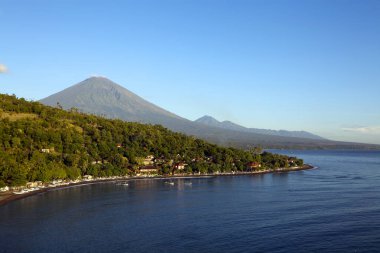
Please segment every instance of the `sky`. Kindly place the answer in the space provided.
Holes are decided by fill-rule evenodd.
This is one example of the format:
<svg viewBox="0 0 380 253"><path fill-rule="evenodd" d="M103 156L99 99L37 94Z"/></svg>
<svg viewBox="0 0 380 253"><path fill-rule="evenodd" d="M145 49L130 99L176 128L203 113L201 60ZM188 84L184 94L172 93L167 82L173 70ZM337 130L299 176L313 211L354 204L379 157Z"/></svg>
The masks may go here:
<svg viewBox="0 0 380 253"><path fill-rule="evenodd" d="M144 98L178 115L193 120L208 114L219 120L229 120L248 127L272 129L304 130L335 140L360 142L380 144L380 1L376 0L275 0L140 0L132 1L24 0L0 0L0 93L12 94L32 100L38 100L95 75L105 76Z"/></svg>

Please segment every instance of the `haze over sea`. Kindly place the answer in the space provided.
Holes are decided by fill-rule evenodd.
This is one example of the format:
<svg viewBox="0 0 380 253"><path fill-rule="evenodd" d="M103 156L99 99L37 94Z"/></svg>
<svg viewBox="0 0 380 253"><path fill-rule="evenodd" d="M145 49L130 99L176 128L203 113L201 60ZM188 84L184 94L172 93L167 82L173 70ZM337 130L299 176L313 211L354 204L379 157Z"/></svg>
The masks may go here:
<svg viewBox="0 0 380 253"><path fill-rule="evenodd" d="M287 154L296 155L319 168L305 171L246 176L232 176L173 180L174 185L166 184L164 180L149 179L129 182L129 187L108 183L97 184L52 191L12 202L0 208L0 243L2 252L219 252L370 252L380 249L380 151L276 151Z"/></svg>

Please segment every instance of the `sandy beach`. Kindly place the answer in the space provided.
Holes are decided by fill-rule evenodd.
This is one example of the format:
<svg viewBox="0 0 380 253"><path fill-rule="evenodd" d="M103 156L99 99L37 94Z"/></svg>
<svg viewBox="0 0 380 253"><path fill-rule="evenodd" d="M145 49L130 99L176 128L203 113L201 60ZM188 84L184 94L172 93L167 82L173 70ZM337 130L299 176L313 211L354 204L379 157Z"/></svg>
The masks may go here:
<svg viewBox="0 0 380 253"><path fill-rule="evenodd" d="M11 191L4 192L0 193L0 206L6 205L7 203L34 195L54 190L67 188L75 186L95 184L108 182L127 181L135 180L154 179L167 179L190 178L215 177L222 176L231 176L252 175L274 173L280 173L296 171L314 169L315 167L307 164L301 167L280 168L275 170L265 170L249 172L222 173L217 174L187 175L160 176L144 177L139 176L133 177L118 178L100 179L99 180L95 179L90 181L84 181L51 187L47 187L21 194L16 194Z"/></svg>

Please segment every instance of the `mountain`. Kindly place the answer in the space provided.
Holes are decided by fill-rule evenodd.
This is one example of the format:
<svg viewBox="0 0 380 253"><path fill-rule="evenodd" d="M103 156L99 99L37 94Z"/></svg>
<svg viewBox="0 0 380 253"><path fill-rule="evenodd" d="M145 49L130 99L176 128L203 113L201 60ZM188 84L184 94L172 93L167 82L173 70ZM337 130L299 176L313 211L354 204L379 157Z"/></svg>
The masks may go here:
<svg viewBox="0 0 380 253"><path fill-rule="evenodd" d="M207 125L209 126L218 127L231 130L238 131L253 133L270 135L288 137L306 138L318 140L325 140L325 139L321 137L311 133L304 131L298 131L276 130L263 129L253 128L247 128L237 124L230 121L223 121L221 122L210 116L206 115L196 120L195 121L195 122Z"/></svg>
<svg viewBox="0 0 380 253"><path fill-rule="evenodd" d="M165 124L167 120L185 120L180 117L161 108L145 100L128 90L106 78L102 77L91 77L77 84L44 99L40 101L45 105L56 106L58 102L65 110L74 107L86 112L100 115L104 115L111 118L121 118L130 121L158 124Z"/></svg>
<svg viewBox="0 0 380 253"><path fill-rule="evenodd" d="M69 109L74 107L81 111L111 118L116 118L128 121L153 124L159 124L171 130L198 137L207 141L217 144L242 148L248 148L254 146L261 146L267 148L319 148L323 149L328 148L342 148L346 149L357 148L373 148L373 145L330 141L322 139L303 138L266 134L251 132L231 122L224 125L230 125L229 128L210 125L191 121L174 114L147 101L130 91L106 78L100 77L92 77L39 101L42 103L54 107L61 106L65 109Z"/></svg>
<svg viewBox="0 0 380 253"><path fill-rule="evenodd" d="M193 122L165 110L145 100L132 92L104 77L91 77L83 81L59 92L39 101L44 104L55 107L59 104L65 109L76 108L84 112L107 117L108 118L118 118L126 121L153 124L160 124L174 131L186 133L192 135L197 135L197 131L205 131L202 129L208 127L200 124L195 127Z"/></svg>

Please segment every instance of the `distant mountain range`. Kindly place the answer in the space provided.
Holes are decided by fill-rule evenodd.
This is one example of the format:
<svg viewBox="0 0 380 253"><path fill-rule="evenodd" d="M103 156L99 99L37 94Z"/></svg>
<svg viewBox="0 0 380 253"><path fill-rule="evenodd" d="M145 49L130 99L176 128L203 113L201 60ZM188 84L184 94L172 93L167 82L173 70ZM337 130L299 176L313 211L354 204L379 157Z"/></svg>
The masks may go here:
<svg viewBox="0 0 380 253"><path fill-rule="evenodd" d="M43 99L40 102L46 105L55 106L59 105L65 109L76 108L84 112L100 115L110 118L118 118L127 121L131 121L152 124L160 124L176 132L180 132L198 137L217 144L245 148L255 146L261 146L267 148L373 148L377 145L352 143L331 141L310 133L303 131L268 130L264 129L247 128L228 121L220 122L209 116L205 116L195 121L188 120L170 112L147 101L130 91L106 78L100 77L91 77L64 90Z"/></svg>
<svg viewBox="0 0 380 253"><path fill-rule="evenodd" d="M304 131L298 131L276 130L263 129L251 128L247 128L243 126L237 124L230 121L223 121L221 122L210 116L207 115L195 120L195 122L207 125L209 126L218 127L225 129L250 133L279 136L288 137L306 138L318 140L327 140L323 138L314 134Z"/></svg>

